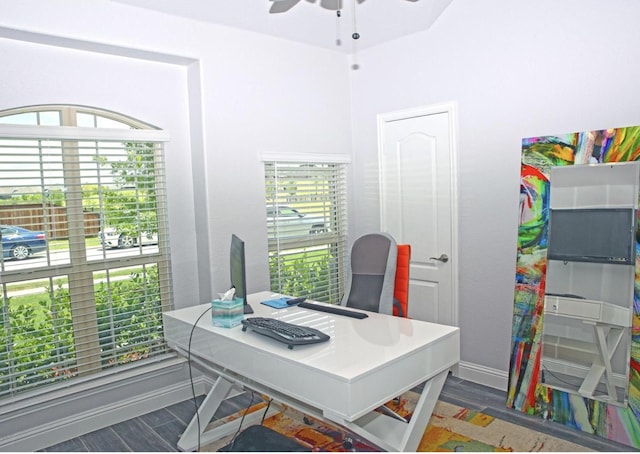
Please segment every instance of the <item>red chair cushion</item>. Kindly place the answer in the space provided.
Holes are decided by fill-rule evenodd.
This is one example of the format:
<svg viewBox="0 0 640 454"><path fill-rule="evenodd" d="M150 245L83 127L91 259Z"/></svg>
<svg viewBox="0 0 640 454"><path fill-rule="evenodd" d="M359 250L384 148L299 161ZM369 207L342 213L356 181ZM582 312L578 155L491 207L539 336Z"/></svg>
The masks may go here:
<svg viewBox="0 0 640 454"><path fill-rule="evenodd" d="M394 298L398 300L402 309L402 313L404 317L407 317L409 284L409 272L411 253L411 246L408 244L398 245L397 264L396 270L394 292ZM396 307L394 307L393 312L396 316L400 315Z"/></svg>

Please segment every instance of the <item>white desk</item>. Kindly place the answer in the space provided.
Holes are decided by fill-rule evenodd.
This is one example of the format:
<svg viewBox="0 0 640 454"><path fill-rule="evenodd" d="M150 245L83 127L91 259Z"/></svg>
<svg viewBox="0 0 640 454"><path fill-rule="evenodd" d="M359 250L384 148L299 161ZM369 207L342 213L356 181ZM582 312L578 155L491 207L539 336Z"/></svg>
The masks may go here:
<svg viewBox="0 0 640 454"><path fill-rule="evenodd" d="M274 296L270 291L249 295L249 302L257 316L273 317L292 323L314 327L331 336L331 340L320 344L297 346L290 350L285 344L248 330L243 332L240 326L229 329L213 327L210 312L202 317L193 332L190 355L198 364L216 374L218 378L200 408L200 420L204 427L236 383L267 395L313 416L325 418L346 427L384 449L392 451L415 451L441 391L449 369L459 361L459 328L373 313L363 320L294 307L274 309L259 303ZM186 355L193 323L208 308L207 304L164 313L164 332L169 346ZM424 389L410 423L406 423L372 410L424 382ZM187 451L196 449L199 437L201 446L237 430L239 419L224 427L205 432L194 418L178 442L179 449Z"/></svg>

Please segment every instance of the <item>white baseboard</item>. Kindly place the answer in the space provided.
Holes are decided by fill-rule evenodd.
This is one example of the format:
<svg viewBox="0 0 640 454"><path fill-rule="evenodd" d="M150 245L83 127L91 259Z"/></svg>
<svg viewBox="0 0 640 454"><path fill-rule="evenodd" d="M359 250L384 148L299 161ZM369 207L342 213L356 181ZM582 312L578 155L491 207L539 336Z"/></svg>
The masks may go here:
<svg viewBox="0 0 640 454"><path fill-rule="evenodd" d="M160 371L155 370L149 380L150 384L162 383L161 386L148 386L143 393L134 383L127 380L116 380L108 386L85 392L81 392L67 398L68 405L62 404L55 409L47 408L42 411L47 413L45 423L25 424L25 419L29 420L28 413L25 417L18 412L7 420L3 420L3 424L10 424L19 429L0 438L0 451L21 452L34 452L111 425L190 399L192 395L192 389L189 380L185 379L184 364L175 364ZM126 390L131 388L131 394L121 399L80 412L73 412L74 400L100 400L99 395L105 393L113 393L115 388L119 388L119 394L126 394ZM194 380L194 386L197 395L203 394L208 385L199 374Z"/></svg>
<svg viewBox="0 0 640 454"><path fill-rule="evenodd" d="M486 367L478 364L466 362L460 362L457 368L457 372L456 376L462 379L504 391L506 391L508 387L508 372Z"/></svg>

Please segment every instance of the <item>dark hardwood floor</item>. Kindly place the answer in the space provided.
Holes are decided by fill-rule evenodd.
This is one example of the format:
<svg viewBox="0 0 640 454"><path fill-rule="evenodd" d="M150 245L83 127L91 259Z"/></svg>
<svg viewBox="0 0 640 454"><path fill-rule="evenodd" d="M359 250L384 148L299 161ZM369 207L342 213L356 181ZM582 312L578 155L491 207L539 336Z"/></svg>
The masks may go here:
<svg viewBox="0 0 640 454"><path fill-rule="evenodd" d="M195 412L194 402L189 400L67 441L43 450L47 452L120 452L126 451L143 452L176 451L178 439ZM441 400L474 410L578 444L597 451L618 452L636 450L628 446L613 442L548 421L506 408L506 393L504 392L453 377L449 377L440 396ZM213 418L221 418L244 408L249 404L250 394L246 393L228 400Z"/></svg>

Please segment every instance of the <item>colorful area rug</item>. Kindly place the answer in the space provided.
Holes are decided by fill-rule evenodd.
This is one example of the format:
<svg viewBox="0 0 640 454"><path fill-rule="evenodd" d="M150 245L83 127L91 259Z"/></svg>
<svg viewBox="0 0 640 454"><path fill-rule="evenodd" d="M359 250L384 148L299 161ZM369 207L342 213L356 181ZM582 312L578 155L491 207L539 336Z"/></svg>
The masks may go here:
<svg viewBox="0 0 640 454"><path fill-rule="evenodd" d="M576 444L551 436L478 412L440 401L436 406L417 450L419 452L582 452L593 451ZM275 414L265 418L262 424L314 451L335 452L355 451L360 452L373 452L381 450L358 436L340 427L306 416L291 408L280 406ZM415 397L415 393L409 393L398 400L387 405L403 417L410 418L412 405ZM202 448L202 451L217 451L230 442L230 437ZM265 403L250 408L248 412L265 410ZM226 419L235 419L242 416L237 414Z"/></svg>

